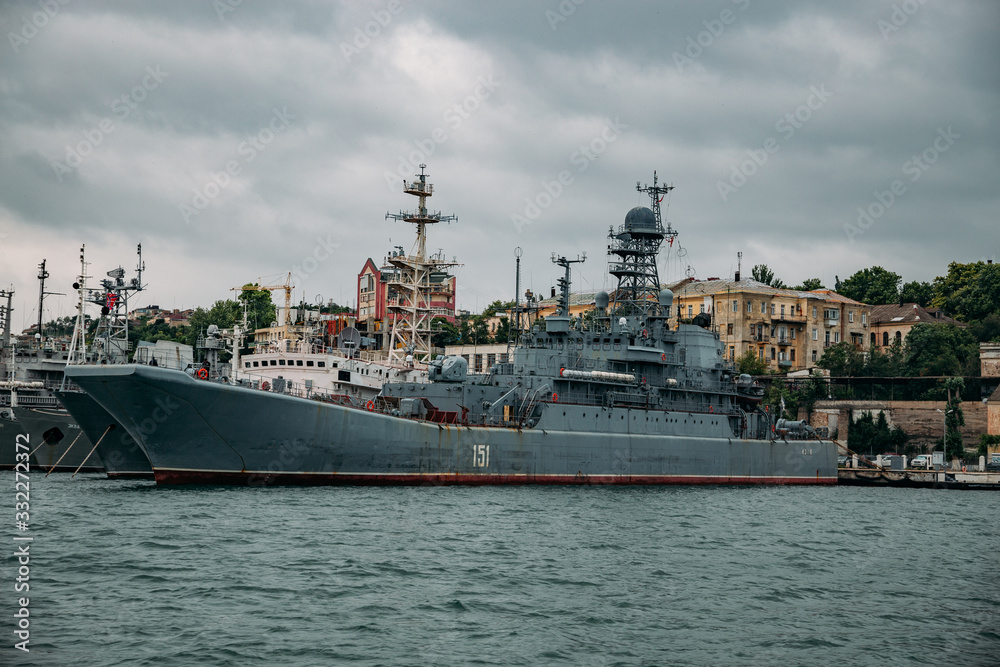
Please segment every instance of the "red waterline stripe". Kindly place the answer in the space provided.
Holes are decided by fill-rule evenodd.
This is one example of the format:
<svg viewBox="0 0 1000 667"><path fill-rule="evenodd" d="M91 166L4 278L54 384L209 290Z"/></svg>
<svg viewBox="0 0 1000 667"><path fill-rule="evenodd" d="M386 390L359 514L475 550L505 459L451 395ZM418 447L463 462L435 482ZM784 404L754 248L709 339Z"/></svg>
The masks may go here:
<svg viewBox="0 0 1000 667"><path fill-rule="evenodd" d="M274 485L432 486L449 485L634 485L835 485L838 481L837 477L782 477L653 475L629 477L613 475L490 475L464 474L405 474L267 473L158 469L153 472L157 483L167 485L182 484Z"/></svg>

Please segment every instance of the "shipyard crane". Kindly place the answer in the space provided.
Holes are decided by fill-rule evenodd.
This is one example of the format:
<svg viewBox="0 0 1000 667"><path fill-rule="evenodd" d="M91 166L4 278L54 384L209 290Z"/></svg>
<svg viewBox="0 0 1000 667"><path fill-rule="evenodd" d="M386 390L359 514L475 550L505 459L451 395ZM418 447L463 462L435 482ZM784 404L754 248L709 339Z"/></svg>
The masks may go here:
<svg viewBox="0 0 1000 667"><path fill-rule="evenodd" d="M255 285L248 285L231 288L231 291L239 291L243 292L254 291L260 291L264 290L271 291L282 289L285 291L285 321L284 323L286 327L291 324L291 312L290 307L292 291L295 286L291 284L291 274L289 271L285 283L280 285L261 286Z"/></svg>

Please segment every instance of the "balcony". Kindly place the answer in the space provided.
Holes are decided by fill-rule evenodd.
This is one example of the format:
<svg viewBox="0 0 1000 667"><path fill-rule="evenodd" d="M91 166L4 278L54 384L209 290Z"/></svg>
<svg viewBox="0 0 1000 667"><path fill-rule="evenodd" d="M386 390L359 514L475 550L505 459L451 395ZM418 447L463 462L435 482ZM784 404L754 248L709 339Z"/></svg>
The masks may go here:
<svg viewBox="0 0 1000 667"><path fill-rule="evenodd" d="M791 368L793 364L794 363L790 360L779 360L777 365L781 368Z"/></svg>
<svg viewBox="0 0 1000 667"><path fill-rule="evenodd" d="M770 338L768 333L761 334L755 333L744 337L744 340L748 342L764 343L769 342Z"/></svg>
<svg viewBox="0 0 1000 667"><path fill-rule="evenodd" d="M830 327L835 327L840 325L840 320L838 319L826 319L825 322L825 326Z"/></svg>
<svg viewBox="0 0 1000 667"><path fill-rule="evenodd" d="M786 336L778 336L776 338L777 344L781 346L785 346L790 345L792 341Z"/></svg>
<svg viewBox="0 0 1000 667"><path fill-rule="evenodd" d="M799 323L806 323L807 319L806 315L799 313L790 313L788 314L780 314L772 315L771 318L774 321L781 321Z"/></svg>

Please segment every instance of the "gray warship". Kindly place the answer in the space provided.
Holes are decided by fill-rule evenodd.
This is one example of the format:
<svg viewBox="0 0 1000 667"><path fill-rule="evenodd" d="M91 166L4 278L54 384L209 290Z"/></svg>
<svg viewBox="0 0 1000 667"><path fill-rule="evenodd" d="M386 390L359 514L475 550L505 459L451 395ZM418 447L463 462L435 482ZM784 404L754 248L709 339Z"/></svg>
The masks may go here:
<svg viewBox="0 0 1000 667"><path fill-rule="evenodd" d="M630 209L622 225L609 231L609 273L617 279L617 290L599 293L593 318L571 318L569 307L571 265L584 258L552 257L565 273L558 281L561 295L559 312L521 332L508 360L474 376L461 356L431 360L428 383L386 383L377 397L363 403L350 397L315 394L296 396L240 385L238 377L227 382L199 379L183 372L139 365L67 367L66 374L109 412L145 451L158 484L357 484L361 485L418 484L836 484L838 447L799 422L773 422L748 376L739 376L724 359L723 346L708 314L672 324L673 294L659 285L656 256L662 241L677 233L661 219L659 202L673 187L658 184L655 172L652 186L636 186L650 196L651 206ZM430 191L421 173L419 184L403 183L408 194ZM422 196L419 209L407 221L429 216Z"/></svg>

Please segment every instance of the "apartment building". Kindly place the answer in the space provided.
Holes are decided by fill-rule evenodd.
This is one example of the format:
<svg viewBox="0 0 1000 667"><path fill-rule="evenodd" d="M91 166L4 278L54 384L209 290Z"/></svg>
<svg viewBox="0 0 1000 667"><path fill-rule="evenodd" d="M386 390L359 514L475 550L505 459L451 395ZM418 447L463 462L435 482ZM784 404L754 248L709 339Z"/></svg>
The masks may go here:
<svg viewBox="0 0 1000 667"><path fill-rule="evenodd" d="M804 370L815 366L827 348L841 342L849 342L861 349L868 349L871 306L857 302L829 290L802 291L789 289L778 289L751 279L739 280L710 279L702 281L692 281L675 290L674 305L671 321L675 326L678 319L689 320L699 313L711 314L713 325L726 345L726 359L735 360L751 350L773 370L781 372Z"/></svg>

